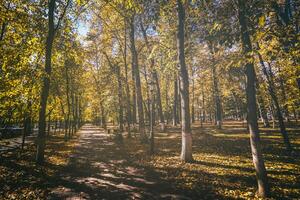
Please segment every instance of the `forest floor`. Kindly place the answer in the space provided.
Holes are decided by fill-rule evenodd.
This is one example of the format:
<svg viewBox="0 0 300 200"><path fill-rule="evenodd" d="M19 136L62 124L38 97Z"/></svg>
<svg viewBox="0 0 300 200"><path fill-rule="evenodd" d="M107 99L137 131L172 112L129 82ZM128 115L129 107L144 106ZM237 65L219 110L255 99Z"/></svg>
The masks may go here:
<svg viewBox="0 0 300 200"><path fill-rule="evenodd" d="M45 166L35 166L34 161L34 145L27 144L24 151L18 150L4 154L0 156L0 199L148 199L255 199L256 181L250 152L249 135L241 122L225 122L222 130L218 130L206 123L202 129L196 124L193 128L193 155L196 162L190 163L182 163L179 159L181 144L181 136L179 127L168 128L166 133L160 133L157 129L155 140L156 155L152 156L148 155L148 146L140 143L138 137L129 139L124 135L123 142L116 141L112 136L105 133L103 129L90 125L86 125L69 142L64 142L62 134L49 137L47 144L46 161ZM282 138L277 129L261 129L262 147L265 158L271 186L273 199L296 199L300 197L300 158L299 154L292 158L286 155L282 142ZM293 146L300 152L300 127L288 129Z"/></svg>

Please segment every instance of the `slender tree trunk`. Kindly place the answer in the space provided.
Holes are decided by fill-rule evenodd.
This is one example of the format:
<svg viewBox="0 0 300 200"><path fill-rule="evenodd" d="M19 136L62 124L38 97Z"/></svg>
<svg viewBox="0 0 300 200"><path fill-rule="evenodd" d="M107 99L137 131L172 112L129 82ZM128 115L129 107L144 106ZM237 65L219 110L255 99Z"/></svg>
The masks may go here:
<svg viewBox="0 0 300 200"><path fill-rule="evenodd" d="M148 120L149 123L150 121L151 116L150 105L151 107L150 102L150 93L149 95L150 91L149 91L150 89L148 76L145 64L144 67L144 77L146 84L146 94L147 98L145 104L144 103L145 107L145 118L146 122Z"/></svg>
<svg viewBox="0 0 300 200"><path fill-rule="evenodd" d="M66 86L66 99L67 103L66 124L66 129L67 133L66 136L65 140L66 139L70 138L71 130L70 125L71 127L71 121L70 117L71 113L71 109L70 94L70 82L69 78L68 67L66 63L65 65L65 70Z"/></svg>
<svg viewBox="0 0 300 200"><path fill-rule="evenodd" d="M204 83L202 80L201 84L202 96L202 122L205 122L206 120L206 112L204 111L206 111L205 107L205 103L204 88Z"/></svg>
<svg viewBox="0 0 300 200"><path fill-rule="evenodd" d="M215 121L218 129L221 129L222 127L222 118L221 103L219 91L219 85L218 78L216 72L216 68L214 54L215 53L214 50L213 44L210 44L210 48L212 59L212 73L213 91L214 94L213 94L215 106Z"/></svg>
<svg viewBox="0 0 300 200"><path fill-rule="evenodd" d="M192 117L191 122L194 123L195 121L195 86L193 74L192 75L193 79L192 77L192 107L191 105L192 113ZM193 73L193 70L192 71Z"/></svg>
<svg viewBox="0 0 300 200"><path fill-rule="evenodd" d="M259 95L258 93L257 98L257 103L259 110L262 121L264 125L264 127L270 127L269 121L267 116L267 112L265 107L265 103L260 93ZM259 91L258 89L257 91Z"/></svg>
<svg viewBox="0 0 300 200"><path fill-rule="evenodd" d="M289 116L289 112L287 103L287 99L285 90L284 81L281 74L280 67L278 67L279 77L279 81L280 85L279 83L281 93L284 106L283 107L284 112L286 121L288 122L290 121Z"/></svg>
<svg viewBox="0 0 300 200"><path fill-rule="evenodd" d="M80 128L83 124L82 114L81 103L81 96L80 94L79 102L78 106L79 104L79 112L78 110L79 117L78 118L79 122L79 126Z"/></svg>
<svg viewBox="0 0 300 200"><path fill-rule="evenodd" d="M101 119L102 126L106 131L106 126L107 128L106 123L106 119L105 112L102 101L100 103Z"/></svg>
<svg viewBox="0 0 300 200"><path fill-rule="evenodd" d="M161 127L161 131L165 132L165 121L163 113L161 97L161 92L159 82L158 76L156 70L154 70L153 73L154 80L156 88L155 87L156 91L156 98L158 110L158 113Z"/></svg>
<svg viewBox="0 0 300 200"><path fill-rule="evenodd" d="M47 126L48 124L47 131L47 135L50 136L51 126L51 110L48 115L48 122Z"/></svg>
<svg viewBox="0 0 300 200"><path fill-rule="evenodd" d="M237 120L241 120L242 119L241 112L242 112L240 107L242 106L239 104L239 101L235 92L233 91L232 90L232 95L234 100L235 106L236 118Z"/></svg>
<svg viewBox="0 0 300 200"><path fill-rule="evenodd" d="M274 130L276 123L275 110L273 101L271 98L270 102L271 102L269 107L271 115L272 115L272 127Z"/></svg>
<svg viewBox="0 0 300 200"><path fill-rule="evenodd" d="M31 123L32 125L31 112L31 102L28 103L28 108L26 108L30 111L25 112L24 116L23 129L22 142L21 149L23 150L24 148L26 136L30 135L32 134L32 130Z"/></svg>
<svg viewBox="0 0 300 200"><path fill-rule="evenodd" d="M296 124L297 124L298 120L298 117L297 112L295 108L295 105L292 106L293 109L293 113Z"/></svg>
<svg viewBox="0 0 300 200"><path fill-rule="evenodd" d="M181 84L180 77L178 77L178 89L177 87L178 93L178 104L177 102L178 108L177 107L178 115L178 123L180 123L182 119L181 120L182 116L181 103L182 103L181 100L181 91L180 93L181 88Z"/></svg>
<svg viewBox="0 0 300 200"><path fill-rule="evenodd" d="M134 15L131 20L130 27L130 39L131 49L132 61L132 65L134 73L136 90L137 107L138 115L139 127L139 131L141 135L141 139L142 141L146 141L145 127L144 118L143 104L142 91L141 86L139 69L138 62L138 57L135 45L135 34L134 19Z"/></svg>
<svg viewBox="0 0 300 200"><path fill-rule="evenodd" d="M263 157L261 150L260 143L260 138L257 120L256 107L255 75L254 64L250 61L245 65L246 71L247 82L246 87L247 109L248 115L248 125L250 134L250 138L251 148L254 166L255 168L258 185L258 195L261 197L268 197L270 192L266 170ZM241 40L243 48L243 52L247 60L249 60L249 55L252 51L252 47L247 25L245 13L245 0L238 0L239 13L238 14L239 21L241 34Z"/></svg>
<svg viewBox="0 0 300 200"><path fill-rule="evenodd" d="M77 94L75 97L75 131L76 133L79 128L79 122L78 118L79 114L79 97Z"/></svg>
<svg viewBox="0 0 300 200"><path fill-rule="evenodd" d="M73 136L75 132L75 98L74 89L74 85L72 82L71 96L71 100L72 116L72 120L71 124L72 122L72 127L71 136Z"/></svg>
<svg viewBox="0 0 300 200"><path fill-rule="evenodd" d="M174 96L173 111L173 126L175 126L179 123L178 114L177 116L178 110L177 112L178 105L177 107L178 99L178 88L177 77L174 82Z"/></svg>
<svg viewBox="0 0 300 200"><path fill-rule="evenodd" d="M290 154L293 149L289 140L289 139L285 126L284 121L279 103L276 93L274 84L273 77L271 69L269 69L270 72L268 73L266 66L260 53L258 53L259 60L262 67L262 70L267 79L269 93L271 97L275 107L280 129L281 134L282 134L285 145L288 152ZM271 67L270 65L269 68Z"/></svg>
<svg viewBox="0 0 300 200"><path fill-rule="evenodd" d="M181 108L181 112L182 118L181 116L182 134L182 144L181 157L180 155L181 160L185 162L189 162L193 161L192 152L192 138L190 117L189 100L189 78L188 73L185 62L184 41L185 32L184 34L185 18L185 10L181 0L177 0L178 21L177 34L178 59L180 68L180 82Z"/></svg>
<svg viewBox="0 0 300 200"><path fill-rule="evenodd" d="M155 97L154 86L154 75L152 72L152 79L150 87L150 95L151 97L150 102L151 100L150 111L151 115L150 116L150 155L153 155L154 153L154 133L155 117L155 110L154 112L155 106L155 99L154 95Z"/></svg>
<svg viewBox="0 0 300 200"><path fill-rule="evenodd" d="M26 116L24 116L23 126L22 137L21 149L23 150L24 149L26 134Z"/></svg>
<svg viewBox="0 0 300 200"><path fill-rule="evenodd" d="M52 63L52 48L55 35L54 16L55 6L56 0L50 0L48 4L48 33L46 42L45 53L45 70L46 74L43 78L41 93L40 101L39 116L39 127L37 140L37 144L36 163L41 165L44 161L45 142L46 114L47 101L48 99L50 86L50 82Z"/></svg>
<svg viewBox="0 0 300 200"><path fill-rule="evenodd" d="M118 93L119 109L119 128L121 134L123 131L123 103L122 86L121 78L120 67L118 66L116 66L118 85Z"/></svg>
<svg viewBox="0 0 300 200"><path fill-rule="evenodd" d="M54 131L54 133L52 134L56 135L57 127L57 120L55 120Z"/></svg>
<svg viewBox="0 0 300 200"><path fill-rule="evenodd" d="M132 122L131 106L130 103L130 90L128 80L128 74L127 57L127 22L125 17L124 22L124 59L125 75L126 91L127 99L126 97L127 109L127 122L128 130L127 128L128 134L128 138L131 138L131 130L130 126Z"/></svg>
<svg viewBox="0 0 300 200"><path fill-rule="evenodd" d="M160 89L158 77L157 72L154 67L155 62L153 57L152 59L151 57L150 65L150 69L152 74L153 80L156 86L156 92L158 109L158 113L162 130L163 131L165 131L164 117L163 115L161 99ZM149 44L147 35L146 30L145 30L143 25L141 21L141 28L143 35L148 51L149 54L151 54L151 49L150 44ZM149 114L152 115L152 113ZM149 110L151 110L150 108ZM151 88L150 89L151 91ZM151 119L151 116L150 117Z"/></svg>
<svg viewBox="0 0 300 200"><path fill-rule="evenodd" d="M171 112L169 111L173 110L169 108L171 108L169 105L169 98L168 94L169 90L169 85L167 84L165 84L165 93L164 91L165 95L165 102L166 108L165 113L166 121L167 125L171 119L170 118L171 115L170 114ZM170 79L169 81L169 77L168 75L166 79L167 83L169 83Z"/></svg>
<svg viewBox="0 0 300 200"><path fill-rule="evenodd" d="M268 121L267 111L265 107L265 103L261 93L260 90L258 79L256 79L256 82L257 100L260 113L264 126L265 127L270 127L269 120Z"/></svg>

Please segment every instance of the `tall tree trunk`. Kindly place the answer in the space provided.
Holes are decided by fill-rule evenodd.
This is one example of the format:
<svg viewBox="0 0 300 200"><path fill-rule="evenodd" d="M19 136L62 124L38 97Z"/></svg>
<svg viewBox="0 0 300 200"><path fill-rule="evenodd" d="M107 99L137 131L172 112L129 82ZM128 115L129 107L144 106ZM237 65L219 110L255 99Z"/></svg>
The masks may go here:
<svg viewBox="0 0 300 200"><path fill-rule="evenodd" d="M212 58L212 74L213 90L213 94L215 106L215 121L218 129L221 129L222 127L222 118L221 103L219 91L219 85L218 78L216 72L215 58L214 57L215 55L214 48L213 44L210 44L210 50Z"/></svg>
<svg viewBox="0 0 300 200"><path fill-rule="evenodd" d="M32 108L31 101L29 100L26 110L24 114L23 131L22 142L21 149L23 150L24 148L26 136L31 135L32 133Z"/></svg>
<svg viewBox="0 0 300 200"><path fill-rule="evenodd" d="M127 99L126 97L127 114L127 122L128 130L127 128L128 134L128 138L132 137L131 136L131 130L130 126L132 122L131 106L130 103L130 90L128 80L128 74L127 57L127 21L125 17L124 22L124 58L125 76L126 89L126 93Z"/></svg>
<svg viewBox="0 0 300 200"><path fill-rule="evenodd" d="M123 103L122 86L121 78L120 67L118 66L116 66L116 70L118 85L118 93L119 109L119 128L121 134L123 131Z"/></svg>
<svg viewBox="0 0 300 200"><path fill-rule="evenodd" d="M161 131L165 132L165 121L163 113L161 97L161 92L159 82L158 76L156 70L154 70L153 73L154 81L156 88L155 87L156 91L156 100L158 109L158 113L161 127Z"/></svg>
<svg viewBox="0 0 300 200"><path fill-rule="evenodd" d="M132 87L132 124L136 124L137 122L137 105L136 92L135 83L134 72L132 68L132 81L134 85Z"/></svg>
<svg viewBox="0 0 300 200"><path fill-rule="evenodd" d="M174 81L174 96L173 111L173 126L175 126L179 123L178 114L177 107L178 109L177 103L178 105L178 86L177 77Z"/></svg>
<svg viewBox="0 0 300 200"><path fill-rule="evenodd" d="M150 102L150 91L149 91L150 89L148 76L145 64L144 67L144 77L146 84L146 94L147 98L145 104L145 118L146 122L148 120L149 123L150 121L151 116L150 105L151 107Z"/></svg>
<svg viewBox="0 0 300 200"><path fill-rule="evenodd" d="M205 107L205 103L204 88L204 83L202 80L201 84L202 98L202 119L201 117L202 123L206 121L206 112L204 111L206 111Z"/></svg>
<svg viewBox="0 0 300 200"><path fill-rule="evenodd" d="M47 131L47 135L50 136L51 128L51 110L48 114L48 121L47 126L48 124Z"/></svg>
<svg viewBox="0 0 300 200"><path fill-rule="evenodd" d="M71 110L70 93L70 82L69 78L68 67L66 63L65 65L65 70L66 86L66 95L67 107L67 111L66 115L67 113L66 122L66 128L67 132L66 137L65 139L70 138L71 132L71 118L70 120L71 116Z"/></svg>
<svg viewBox="0 0 300 200"><path fill-rule="evenodd" d="M76 127L75 125L76 129L76 132L79 128L79 95L76 95L75 100L75 107L76 105L75 112L75 121Z"/></svg>
<svg viewBox="0 0 300 200"><path fill-rule="evenodd" d="M181 105L182 101L181 103L181 91L180 93L181 89L181 83L180 76L176 77L178 78L178 85L177 90L178 90L177 94L178 92L178 96L177 100L178 98L178 104L177 102L178 109L177 107L178 115L177 113L178 117L178 122L179 124L182 120L181 117L182 119L182 114Z"/></svg>
<svg viewBox="0 0 300 200"><path fill-rule="evenodd" d="M250 139L253 162L255 168L258 185L258 195L261 197L268 197L270 192L266 170L263 157L261 150L260 143L260 138L257 120L256 105L255 76L254 64L250 60L249 55L252 51L252 47L247 25L245 13L245 0L238 0L238 5L239 9L238 16L240 26L242 47L243 47L243 53L248 61L245 66L246 70L246 76L247 80L246 87L247 109L248 115L248 124L250 135Z"/></svg>
<svg viewBox="0 0 300 200"><path fill-rule="evenodd" d="M106 126L107 128L106 123L106 119L104 107L102 101L100 103L101 119L101 123L102 127L106 130Z"/></svg>
<svg viewBox="0 0 300 200"><path fill-rule="evenodd" d="M168 124L171 119L170 118L171 115L170 114L171 108L170 110L169 103L169 95L168 97L169 89L169 84L165 84L165 93L164 91L165 95L165 102L166 108L165 112L166 124ZM166 79L167 83L169 83L170 79L169 81L169 77L168 75Z"/></svg>
<svg viewBox="0 0 300 200"><path fill-rule="evenodd" d="M78 107L79 111L78 109L79 118L78 116L79 123L79 127L81 127L83 124L82 116L81 101L81 95L80 95L78 104L79 108Z"/></svg>
<svg viewBox="0 0 300 200"><path fill-rule="evenodd" d="M112 72L116 75L117 80L118 84L118 92L119 110L119 114L118 119L119 125L119 129L122 134L123 130L123 101L122 86L122 82L121 71L120 67L112 62L107 54L107 53L104 52L104 54L108 62Z"/></svg>
<svg viewBox="0 0 300 200"><path fill-rule="evenodd" d="M275 110L273 101L274 100L270 99L270 104L269 108L272 118L272 127L274 130L276 123Z"/></svg>
<svg viewBox="0 0 300 200"><path fill-rule="evenodd" d="M192 103L191 107L192 111L191 110L192 114L192 117L191 122L194 123L195 121L195 85L194 81L195 83L193 75L195 74L192 74L192 78L193 76L192 81ZM193 70L192 71L193 73Z"/></svg>
<svg viewBox="0 0 300 200"><path fill-rule="evenodd" d="M26 136L26 113L25 111L25 115L23 119L25 120L23 120L23 124L22 139L21 147L22 151L24 148Z"/></svg>
<svg viewBox="0 0 300 200"><path fill-rule="evenodd" d="M256 81L257 100L260 113L264 126L265 127L270 127L269 120L268 121L267 111L266 109L264 100L262 96L260 88L260 85L257 78Z"/></svg>
<svg viewBox="0 0 300 200"><path fill-rule="evenodd" d="M154 112L155 106L155 99L154 84L156 84L152 81L154 81L154 74L152 71L152 78L150 86L150 99L151 97L150 102L151 100L150 109L150 140L150 155L153 155L154 153L154 133L155 117L155 110Z"/></svg>
<svg viewBox="0 0 300 200"><path fill-rule="evenodd" d="M153 57L152 59L151 57L150 65L150 69L152 74L153 80L156 86L156 93L158 109L158 113L162 130L162 131L166 131L165 130L164 118L162 108L161 97L159 83L157 72L154 67L155 62ZM146 31L141 21L141 28L143 35L147 48L149 55L151 54L151 48L148 39ZM152 115L152 114L153 113L149 114ZM151 110L150 108L149 110ZM151 91L151 88L150 89ZM150 117L151 119L151 116Z"/></svg>
<svg viewBox="0 0 300 200"><path fill-rule="evenodd" d="M235 106L236 118L237 120L241 120L242 118L241 112L242 112L241 106L237 97L236 93L233 91L232 90L232 95L234 100Z"/></svg>
<svg viewBox="0 0 300 200"><path fill-rule="evenodd" d="M261 117L262 121L264 125L264 127L270 127L269 120L267 115L267 111L265 107L265 103L261 95L262 94L257 94L257 101ZM257 93L259 93L259 89L258 88Z"/></svg>
<svg viewBox="0 0 300 200"><path fill-rule="evenodd" d="M281 134L282 134L285 145L288 152L290 154L293 149L290 142L285 126L284 121L279 103L278 99L276 94L275 87L273 79L273 74L271 69L270 68L271 66L269 65L269 73L267 70L266 66L260 53L256 54L258 55L260 61L261 67L262 65L262 70L267 79L269 93L271 97L275 107L278 120Z"/></svg>
<svg viewBox="0 0 300 200"><path fill-rule="evenodd" d="M289 112L287 102L286 90L285 89L284 81L281 74L280 75L281 71L279 66L278 65L279 81L280 84L279 84L282 97L283 104L284 104L283 108L286 121L288 122L290 121L289 116Z"/></svg>
<svg viewBox="0 0 300 200"><path fill-rule="evenodd" d="M190 162L193 160L192 153L192 140L190 116L189 101L189 79L185 61L184 43L184 39L185 33L184 34L185 18L185 10L181 0L177 0L178 21L177 34L177 40L178 58L180 69L180 80L181 108L181 112L182 118L181 116L182 132L182 147L180 159L186 162Z"/></svg>
<svg viewBox="0 0 300 200"><path fill-rule="evenodd" d="M135 82L136 94L138 117L139 127L139 131L141 135L141 139L142 141L146 141L145 126L144 119L143 102L141 86L139 69L138 62L138 57L135 45L135 33L134 20L134 16L133 14L130 25L130 41L132 62L132 66L134 74Z"/></svg>
<svg viewBox="0 0 300 200"><path fill-rule="evenodd" d="M36 163L41 165L44 161L45 142L46 116L46 112L47 102L49 94L50 85L50 81L52 66L52 48L55 35L54 16L54 15L56 0L50 0L48 3L48 33L46 42L45 53L45 70L46 74L43 78L41 93L40 101L39 116L39 127L37 139L37 144Z"/></svg>
<svg viewBox="0 0 300 200"><path fill-rule="evenodd" d="M71 97L71 101L72 115L72 129L71 136L73 136L75 132L75 99L74 88L74 84L72 83Z"/></svg>

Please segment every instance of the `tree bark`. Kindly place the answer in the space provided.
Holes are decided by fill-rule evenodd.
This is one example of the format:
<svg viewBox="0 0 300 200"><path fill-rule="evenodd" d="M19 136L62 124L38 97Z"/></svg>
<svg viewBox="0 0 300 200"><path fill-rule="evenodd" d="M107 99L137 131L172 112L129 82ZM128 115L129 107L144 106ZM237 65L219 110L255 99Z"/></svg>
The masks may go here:
<svg viewBox="0 0 300 200"><path fill-rule="evenodd" d="M48 33L46 42L45 53L45 75L43 78L41 93L40 101L39 116L39 127L37 139L37 144L36 163L41 165L44 161L45 142L46 116L46 112L47 102L49 94L50 84L50 79L52 67L52 48L55 35L54 16L55 6L56 0L50 0L48 4Z"/></svg>
<svg viewBox="0 0 300 200"><path fill-rule="evenodd" d="M257 99L259 109L263 124L264 124L264 127L270 127L269 120L267 115L267 111L265 107L265 103L260 93L259 94L259 89L257 89L257 94L258 92L257 96L258 100Z"/></svg>
<svg viewBox="0 0 300 200"><path fill-rule="evenodd" d="M65 63L65 67L66 89L66 95L67 107L67 111L66 115L67 113L66 122L66 129L67 133L65 138L65 140L69 138L70 138L71 132L71 127L70 129L71 124L71 120L70 118L71 114L71 110L70 93L70 83L68 69L67 63Z"/></svg>
<svg viewBox="0 0 300 200"><path fill-rule="evenodd" d="M258 106L260 113L264 126L265 127L270 127L269 120L268 121L267 111L265 106L265 102L263 98L261 93L260 86L258 79L256 79L256 83L257 99Z"/></svg>
<svg viewBox="0 0 300 200"><path fill-rule="evenodd" d="M185 18L185 10L181 0L177 0L178 23L177 32L177 42L178 58L180 70L179 77L180 75L180 80L181 108L181 112L182 118L181 116L182 134L182 144L181 157L180 155L181 160L185 162L189 162L193 161L192 152L192 143L191 124L190 120L189 97L189 79L185 61L184 43L184 39L185 33L184 34Z"/></svg>
<svg viewBox="0 0 300 200"><path fill-rule="evenodd" d="M212 72L213 91L214 94L213 94L215 106L215 117L217 128L220 129L222 128L222 118L221 103L219 91L219 85L218 78L216 72L216 68L214 54L214 48L213 44L210 44L210 50L212 58L212 69L211 74Z"/></svg>
<svg viewBox="0 0 300 200"><path fill-rule="evenodd" d="M162 109L161 96L159 82L157 72L154 67L155 62L153 57L152 59L151 57L151 62L150 68L152 76L153 79L156 86L156 95L157 99L158 113L160 121L162 131L166 131L165 130L164 118ZM146 31L141 21L141 28L143 35L148 51L149 55L151 54L151 48L148 39ZM151 110L150 108L149 110ZM152 115L151 113L150 115ZM150 89L151 91L151 88ZM152 89L153 91L153 88Z"/></svg>
<svg viewBox="0 0 300 200"><path fill-rule="evenodd" d="M280 84L279 84L281 92L282 98L284 104L283 108L286 121L288 122L290 121L289 114L290 116L287 103L287 98L285 88L284 81L282 75L279 73L281 73L280 68L278 65L279 81Z"/></svg>
<svg viewBox="0 0 300 200"><path fill-rule="evenodd" d="M119 130L121 134L123 131L123 103L122 86L121 78L120 67L118 66L116 66L116 72L118 84L118 93L119 109Z"/></svg>
<svg viewBox="0 0 300 200"><path fill-rule="evenodd" d="M174 81L174 96L173 111L173 126L175 126L179 123L178 114L177 107L178 109L177 103L178 105L178 86L177 77Z"/></svg>
<svg viewBox="0 0 300 200"><path fill-rule="evenodd" d="M267 174L262 153L260 148L260 138L257 120L257 114L255 90L255 72L253 63L250 59L249 55L252 51L252 47L247 25L245 13L245 0L238 0L238 9L239 7L238 16L240 26L242 47L243 47L243 53L246 57L247 61L245 68L247 81L246 86L247 110L248 114L248 125L250 134L250 138L251 148L254 166L256 172L256 176L258 185L258 196L263 197L268 197L270 194L270 190L268 182Z"/></svg>
<svg viewBox="0 0 300 200"><path fill-rule="evenodd" d="M135 45L135 35L134 18L134 14L133 16L130 23L130 42L132 62L132 66L134 74L135 84L136 93L137 107L138 118L139 126L139 131L141 135L141 140L144 141L146 140L145 127L144 119L143 102L141 87L140 76L138 62L138 57Z"/></svg>
<svg viewBox="0 0 300 200"><path fill-rule="evenodd" d="M126 97L127 109L127 123L128 129L127 127L128 134L128 138L132 137L131 136L131 130L130 126L132 122L130 99L130 90L128 80L128 74L127 57L127 23L126 23L127 21L125 17L124 22L124 58L125 76L126 89L126 93L127 99Z"/></svg>
<svg viewBox="0 0 300 200"><path fill-rule="evenodd" d="M165 121L163 113L161 97L161 92L159 82L158 76L156 70L154 70L153 75L154 80L156 88L155 87L156 91L156 100L158 109L158 113L161 126L161 131L165 132Z"/></svg>
<svg viewBox="0 0 300 200"><path fill-rule="evenodd" d="M260 53L256 54L258 55L260 61L261 67L262 65L262 70L267 79L269 93L271 97L275 107L281 133L284 141L284 143L289 154L290 153L291 153L293 149L290 142L285 126L284 121L279 103L276 93L275 86L274 84L272 71L270 68L272 66L269 66L269 72L267 70L266 66Z"/></svg>
<svg viewBox="0 0 300 200"><path fill-rule="evenodd" d="M192 73L192 78L193 76L192 81L192 103L191 107L192 111L191 110L192 115L191 122L194 123L195 121L195 86L193 74ZM192 72L193 73L193 69Z"/></svg>

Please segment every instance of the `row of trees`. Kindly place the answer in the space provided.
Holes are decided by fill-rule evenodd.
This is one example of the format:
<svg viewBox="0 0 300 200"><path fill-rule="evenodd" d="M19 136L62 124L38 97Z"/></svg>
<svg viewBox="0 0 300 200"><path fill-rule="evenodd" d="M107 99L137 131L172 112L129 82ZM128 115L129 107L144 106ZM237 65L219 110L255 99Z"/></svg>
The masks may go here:
<svg viewBox="0 0 300 200"><path fill-rule="evenodd" d="M270 126L270 119L277 120L288 152L293 150L284 124L291 120L297 120L299 115L299 15L299 4L293 0L277 1L236 0L208 1L185 1L181 0L163 1L107 0L75 1L67 0L63 1L51 0L46 2L13 0L1 2L0 9L0 57L0 121L2 125L14 123L24 123L24 133L29 133L32 122L38 122L37 163L43 163L46 131L46 122L62 121L66 139L79 128L83 121L91 121L104 125L109 121L117 122L120 132L127 130L129 138L132 130L137 127L143 143L150 139L150 152L154 154L154 125L158 123L164 131L166 122L182 126L182 146L181 159L186 162L192 162L192 145L191 124L197 120L201 122L212 121L221 129L223 119L248 120L252 154L258 182L258 191L261 196L268 196L269 190L266 172L259 142L258 117L262 119L264 126ZM84 13L90 30L83 40L76 29L78 19Z"/></svg>
<svg viewBox="0 0 300 200"><path fill-rule="evenodd" d="M32 134L34 125L38 123L37 156L37 162L42 163L44 159L45 138L47 130L49 135L50 125L55 125L55 130L58 126L65 131L65 139L70 138L76 131L82 123L83 119L83 112L86 102L83 94L84 90L84 82L81 75L85 73L84 64L84 48L80 41L76 28L75 20L79 12L79 3L70 1L60 1L52 0L48 2L32 1L27 2L16 0L14 1L1 1L0 10L0 19L1 29L0 50L1 54L0 63L1 67L0 72L0 119L1 127L6 127L15 124L20 124L24 127L23 136Z"/></svg>
<svg viewBox="0 0 300 200"><path fill-rule="evenodd" d="M173 121L173 125L182 124L182 148L181 159L187 162L192 161L192 149L191 122L197 120L202 121L212 120L221 129L223 119L243 119L248 121L253 159L258 181L258 191L261 196L267 196L269 192L265 167L259 141L258 116L266 127L270 126L269 119L277 120L288 152L293 151L285 127L285 121L297 120L299 113L299 87L297 83L299 72L299 52L297 36L299 32L298 11L299 5L291 1L280 2L274 1L179 1L154 2L144 1L92 1L90 8L90 30L87 37L88 65L93 78L90 93L98 95L88 109L97 110L96 115L91 116L96 121L103 124L107 121L117 121L121 132L127 127L129 137L131 127L138 123L141 140L145 142L147 122L149 126L150 150L153 154L153 124L159 122L164 130L166 123Z"/></svg>

